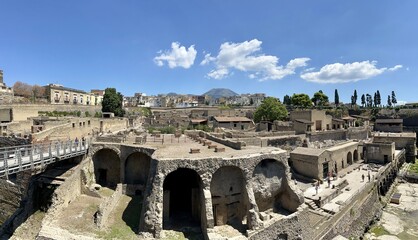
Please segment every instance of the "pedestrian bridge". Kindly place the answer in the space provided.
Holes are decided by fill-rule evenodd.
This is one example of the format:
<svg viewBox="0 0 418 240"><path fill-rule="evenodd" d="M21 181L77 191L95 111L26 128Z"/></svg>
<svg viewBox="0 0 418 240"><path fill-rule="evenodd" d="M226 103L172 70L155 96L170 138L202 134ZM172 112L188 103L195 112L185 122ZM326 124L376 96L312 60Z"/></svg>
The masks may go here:
<svg viewBox="0 0 418 240"><path fill-rule="evenodd" d="M12 147L6 147L0 148L0 177L8 177L8 175L29 169L33 169L38 166L42 168L52 163L86 154L90 144L87 142L61 141L63 142L57 142L38 144L14 146Z"/></svg>

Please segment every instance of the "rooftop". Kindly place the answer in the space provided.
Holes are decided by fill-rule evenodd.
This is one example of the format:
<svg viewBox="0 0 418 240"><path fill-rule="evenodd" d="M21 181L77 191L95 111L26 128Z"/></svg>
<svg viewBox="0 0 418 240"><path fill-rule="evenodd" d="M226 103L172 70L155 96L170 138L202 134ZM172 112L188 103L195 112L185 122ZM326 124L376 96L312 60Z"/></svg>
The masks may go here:
<svg viewBox="0 0 418 240"><path fill-rule="evenodd" d="M375 123L403 123L403 119L377 119L376 118Z"/></svg>
<svg viewBox="0 0 418 240"><path fill-rule="evenodd" d="M147 137L147 142L142 146L156 149L152 156L160 160L168 160L183 159L198 160L208 158L212 158L229 159L250 157L263 155L266 154L275 154L286 153L286 151L275 147L267 147L247 146L241 150L237 150L211 140L212 145L216 145L219 147L225 148L225 152L215 152L213 148L209 149L208 146L204 146L190 138L183 135L179 138L175 138L173 134L162 134L158 139L150 136ZM190 153L190 149L199 149L201 153ZM165 141L162 143L162 138Z"/></svg>
<svg viewBox="0 0 418 240"><path fill-rule="evenodd" d="M355 145L358 145L358 142L352 141L347 141L349 142L340 143L342 144L335 145L331 147L326 149L328 151L334 151L347 147Z"/></svg>
<svg viewBox="0 0 418 240"><path fill-rule="evenodd" d="M322 154L325 150L323 149L312 148L302 147L298 147L292 151L291 154L298 154L305 155L318 156Z"/></svg>
<svg viewBox="0 0 418 240"><path fill-rule="evenodd" d="M382 132L374 132L373 135L375 137L397 137L395 138L401 137L405 137L416 138L416 133L414 132L406 132L398 133Z"/></svg>
<svg viewBox="0 0 418 240"><path fill-rule="evenodd" d="M252 120L246 117L214 117L214 119L218 122L252 122Z"/></svg>

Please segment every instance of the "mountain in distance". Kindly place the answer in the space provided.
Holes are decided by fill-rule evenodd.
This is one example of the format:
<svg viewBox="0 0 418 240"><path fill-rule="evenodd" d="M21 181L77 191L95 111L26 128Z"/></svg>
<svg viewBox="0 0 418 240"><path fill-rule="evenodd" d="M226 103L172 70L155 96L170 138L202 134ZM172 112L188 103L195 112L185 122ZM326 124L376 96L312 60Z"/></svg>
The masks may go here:
<svg viewBox="0 0 418 240"><path fill-rule="evenodd" d="M178 94L174 92L170 92L165 95L169 96L178 96Z"/></svg>
<svg viewBox="0 0 418 240"><path fill-rule="evenodd" d="M203 94L201 95L206 95L210 96L215 99L223 97L228 97L240 95L229 89L223 88L214 88Z"/></svg>

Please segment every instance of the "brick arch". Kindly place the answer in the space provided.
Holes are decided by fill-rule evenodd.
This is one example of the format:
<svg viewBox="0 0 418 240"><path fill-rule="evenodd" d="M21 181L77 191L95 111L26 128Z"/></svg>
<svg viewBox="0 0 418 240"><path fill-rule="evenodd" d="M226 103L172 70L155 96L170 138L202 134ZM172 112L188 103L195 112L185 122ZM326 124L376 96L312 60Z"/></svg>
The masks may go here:
<svg viewBox="0 0 418 240"><path fill-rule="evenodd" d="M243 224L243 220L247 214L248 198L246 188L246 183L244 171L239 166L222 166L217 169L213 175L211 180L210 189L212 200L212 205L214 216L215 226L223 225L227 224L238 229L247 228L246 224Z"/></svg>
<svg viewBox="0 0 418 240"><path fill-rule="evenodd" d="M197 171L194 169L183 167L178 167L164 176L163 183L163 229L177 229L191 224L199 226L205 222L201 220L207 217L202 213L205 208L204 203L204 197L202 187L203 183L201 178Z"/></svg>
<svg viewBox="0 0 418 240"><path fill-rule="evenodd" d="M111 146L104 146L102 145L98 146L94 146L94 145L89 148L89 155L92 157L99 151L103 149L110 149L117 153L118 156L121 160L121 151L118 147L110 145Z"/></svg>
<svg viewBox="0 0 418 240"><path fill-rule="evenodd" d="M108 148L102 147L92 152L92 159L96 183L100 184L100 185L112 188L116 188L116 185L121 182L120 169L120 151L116 148Z"/></svg>
<svg viewBox="0 0 418 240"><path fill-rule="evenodd" d="M357 149L355 149L353 153L353 160L354 162L358 162L359 158L359 154Z"/></svg>
<svg viewBox="0 0 418 240"><path fill-rule="evenodd" d="M353 156L350 150L349 152L348 150L347 155L347 161L346 161L348 165L352 165L353 163Z"/></svg>
<svg viewBox="0 0 418 240"><path fill-rule="evenodd" d="M124 173L124 183L129 184L137 184L141 185L145 187L147 182L151 161L151 157L145 153L141 151L135 151L128 155L126 159L123 161Z"/></svg>

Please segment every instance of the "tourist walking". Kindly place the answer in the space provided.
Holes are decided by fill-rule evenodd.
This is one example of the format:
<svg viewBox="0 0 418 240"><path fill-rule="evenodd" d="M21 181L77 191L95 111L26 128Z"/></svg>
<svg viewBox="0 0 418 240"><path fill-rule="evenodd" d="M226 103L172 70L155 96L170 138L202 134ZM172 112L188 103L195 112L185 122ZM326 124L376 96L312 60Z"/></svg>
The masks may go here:
<svg viewBox="0 0 418 240"><path fill-rule="evenodd" d="M362 174L362 180L364 183L364 178L365 178L364 174Z"/></svg>

